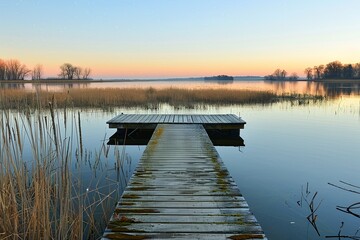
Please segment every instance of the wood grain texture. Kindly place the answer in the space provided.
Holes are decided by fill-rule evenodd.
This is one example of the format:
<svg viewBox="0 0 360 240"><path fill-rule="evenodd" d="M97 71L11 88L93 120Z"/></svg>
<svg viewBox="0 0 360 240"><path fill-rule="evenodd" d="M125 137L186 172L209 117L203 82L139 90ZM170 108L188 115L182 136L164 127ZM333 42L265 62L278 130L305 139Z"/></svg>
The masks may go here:
<svg viewBox="0 0 360 240"><path fill-rule="evenodd" d="M247 203L224 165L215 148L211 142L202 124L186 124L158 124L131 179L114 211L113 215L103 235L103 239L266 239L264 234L254 215L250 211ZM229 117L221 119L215 116L192 116L161 116L160 119L185 122L201 119L208 122L227 121Z"/></svg>

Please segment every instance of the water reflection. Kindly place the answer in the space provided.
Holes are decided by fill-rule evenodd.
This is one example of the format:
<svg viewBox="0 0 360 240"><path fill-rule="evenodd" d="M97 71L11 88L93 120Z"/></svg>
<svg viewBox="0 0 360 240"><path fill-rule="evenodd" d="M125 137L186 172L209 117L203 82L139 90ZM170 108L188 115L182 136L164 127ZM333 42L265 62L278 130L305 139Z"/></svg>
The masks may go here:
<svg viewBox="0 0 360 240"><path fill-rule="evenodd" d="M25 84L21 83L7 83L1 82L0 84L0 88L7 89L23 89L25 88Z"/></svg>
<svg viewBox="0 0 360 240"><path fill-rule="evenodd" d="M63 90L76 88L77 89L88 88L90 85L90 83L76 83L72 82L70 83L56 82L54 83L31 83L31 85L27 86L27 89L31 90L35 90L40 91L38 90L47 91L63 91Z"/></svg>
<svg viewBox="0 0 360 240"><path fill-rule="evenodd" d="M347 82L326 82L322 83L316 83L318 84L322 84L322 85L326 92L328 96L334 97L338 97L344 95L360 95L360 81L359 83Z"/></svg>
<svg viewBox="0 0 360 240"><path fill-rule="evenodd" d="M270 81L247 79L228 81L207 81L196 79L183 79L181 80L146 80L110 81L91 81L84 83L26 83L6 84L2 83L0 87L5 89L10 88L24 88L30 91L40 90L49 91L62 91L71 88L76 88L80 89L87 88L147 88L151 87L159 89L168 88L205 89L211 88L218 89L243 89L259 91L270 91L279 94L305 94L321 96L338 97L345 95L360 95L360 81L328 81L320 82L298 81Z"/></svg>

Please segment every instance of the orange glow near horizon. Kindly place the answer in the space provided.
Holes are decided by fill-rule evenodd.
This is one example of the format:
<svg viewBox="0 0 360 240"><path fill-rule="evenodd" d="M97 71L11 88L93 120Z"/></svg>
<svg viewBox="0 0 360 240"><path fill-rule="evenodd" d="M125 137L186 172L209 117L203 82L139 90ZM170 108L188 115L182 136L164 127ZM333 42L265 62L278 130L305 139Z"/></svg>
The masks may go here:
<svg viewBox="0 0 360 240"><path fill-rule="evenodd" d="M314 65L326 64L337 59L325 60L319 63L319 59L313 59L309 60L304 58L279 59L268 57L261 59L253 58L243 59L239 57L228 57L222 56L216 57L212 56L196 57L181 56L172 58L165 56L154 55L135 58L125 57L121 58L97 56L93 56L85 58L81 57L75 57L62 61L57 60L53 57L47 58L44 56L29 56L23 61L19 58L20 61L27 65L31 70L33 66L39 63L43 65L44 77L56 77L59 73L59 67L64 63L70 63L75 66L88 67L92 69L91 78L165 78L188 77L196 77L209 76L223 74L235 76L264 76L272 73L278 68L286 70L289 75L295 72L299 76L304 77L304 68L316 66ZM62 59L67 59L63 56L58 56ZM37 59L48 60L45 62ZM348 61L340 61L344 63L348 63ZM355 63L359 61L354 61L350 63Z"/></svg>
<svg viewBox="0 0 360 240"><path fill-rule="evenodd" d="M197 77L224 74L235 76L262 76L270 74L277 68L285 69L290 74L294 72L301 76L303 75L303 68L298 69L294 66L287 68L274 64L270 64L263 62L258 63L254 62L243 63L241 62L232 62L228 63L222 62L185 62L176 61L175 63L167 62L153 62L137 62L119 63L111 62L107 63L103 62L98 64L94 63L80 64L74 64L75 66L88 67L92 69L91 77L96 78L147 78L158 77L162 78L173 77ZM47 77L56 77L59 72L59 68L61 64L53 64L49 65L43 64L44 70L44 75Z"/></svg>

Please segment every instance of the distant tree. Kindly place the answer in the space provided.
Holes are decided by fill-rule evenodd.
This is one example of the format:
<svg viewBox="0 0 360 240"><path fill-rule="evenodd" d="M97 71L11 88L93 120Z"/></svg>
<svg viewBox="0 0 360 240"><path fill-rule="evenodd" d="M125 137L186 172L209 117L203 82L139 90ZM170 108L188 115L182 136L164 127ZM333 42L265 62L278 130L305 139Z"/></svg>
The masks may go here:
<svg viewBox="0 0 360 240"><path fill-rule="evenodd" d="M333 61L333 62L328 63L325 68L324 73L324 77L327 79L338 79L342 78L343 66L341 62L337 61Z"/></svg>
<svg viewBox="0 0 360 240"><path fill-rule="evenodd" d="M353 64L348 64L343 66L343 70L342 77L346 79L353 79L354 77L354 69L352 65Z"/></svg>
<svg viewBox="0 0 360 240"><path fill-rule="evenodd" d="M69 63L66 63L60 66L60 72L58 75L59 77L63 79L67 79L71 80L75 78L76 79L88 79L90 75L91 71L91 69L90 68L86 68L76 67Z"/></svg>
<svg viewBox="0 0 360 240"><path fill-rule="evenodd" d="M280 69L276 69L272 75L276 78L274 79L280 80L282 75L282 70Z"/></svg>
<svg viewBox="0 0 360 240"><path fill-rule="evenodd" d="M354 67L354 78L360 79L360 63L355 63L353 69Z"/></svg>
<svg viewBox="0 0 360 240"><path fill-rule="evenodd" d="M265 76L265 79L268 80L285 80L286 78L287 72L285 70L277 69L276 69L272 75L269 75Z"/></svg>
<svg viewBox="0 0 360 240"><path fill-rule="evenodd" d="M75 67L74 70L74 75L76 79L81 79L83 70L82 69L81 67Z"/></svg>
<svg viewBox="0 0 360 240"><path fill-rule="evenodd" d="M5 80L6 78L6 64L4 60L0 59L0 80Z"/></svg>
<svg viewBox="0 0 360 240"><path fill-rule="evenodd" d="M28 76L31 71L26 66L26 65L20 63L20 61L12 59L6 61L6 70L5 75L7 80L24 80L26 76Z"/></svg>
<svg viewBox="0 0 360 240"><path fill-rule="evenodd" d="M72 80L74 77L75 72L75 68L72 64L68 63L64 63L64 64L60 66L60 72L59 77L63 79L67 79Z"/></svg>
<svg viewBox="0 0 360 240"><path fill-rule="evenodd" d="M91 69L89 68L85 68L82 73L83 73L83 79L88 79L91 73Z"/></svg>
<svg viewBox="0 0 360 240"><path fill-rule="evenodd" d="M43 66L41 64L37 64L34 68L32 72L32 79L35 80L40 80L42 78L43 72Z"/></svg>
<svg viewBox="0 0 360 240"><path fill-rule="evenodd" d="M296 74L295 72L291 74L288 79L291 80L298 80L299 79L299 75L298 77L297 72Z"/></svg>
<svg viewBox="0 0 360 240"><path fill-rule="evenodd" d="M306 74L306 78L309 80L312 80L313 76L313 69L309 67L305 69L304 72Z"/></svg>
<svg viewBox="0 0 360 240"><path fill-rule="evenodd" d="M272 75L268 75L264 76L265 80L276 80L274 76Z"/></svg>
<svg viewBox="0 0 360 240"><path fill-rule="evenodd" d="M324 74L324 69L325 69L324 65L320 65L318 66L314 66L313 70L314 72L314 78L317 79L322 79Z"/></svg>

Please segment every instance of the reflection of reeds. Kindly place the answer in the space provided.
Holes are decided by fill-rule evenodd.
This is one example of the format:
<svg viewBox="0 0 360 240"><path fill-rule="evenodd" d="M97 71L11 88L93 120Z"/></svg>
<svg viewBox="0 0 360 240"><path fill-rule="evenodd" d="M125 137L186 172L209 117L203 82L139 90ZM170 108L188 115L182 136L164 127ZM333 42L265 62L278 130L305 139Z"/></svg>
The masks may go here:
<svg viewBox="0 0 360 240"><path fill-rule="evenodd" d="M113 206L114 200L109 201L111 195L117 189L118 183L114 181L109 183L110 188L106 191L98 184L92 189L85 190L80 178L70 171L70 167L73 155L73 141L75 133L66 134L65 138L61 136L64 130L58 121L57 112L53 107L55 102L52 101L50 113L52 119L48 119L38 110L32 113L19 114L11 116L8 111L1 111L0 129L0 239L87 239L101 236L104 226L104 222L109 219ZM29 146L30 153L25 152L24 145ZM97 216L99 208L103 211ZM105 219L101 227L101 218Z"/></svg>
<svg viewBox="0 0 360 240"><path fill-rule="evenodd" d="M82 107L94 107L98 108L121 107L131 107L138 106L155 107L160 103L168 103L172 105L178 105L187 106L200 103L209 104L239 104L262 103L270 103L276 100L276 95L270 92L264 91L237 90L221 89L185 89L175 88L159 89L149 88L145 89L139 88L121 88L89 89L72 89L60 92L48 92L44 91L38 92L30 92L20 89L12 89L0 90L1 101L4 108L22 108L26 106L35 107L40 105L45 106L55 98L57 106L62 108L67 106Z"/></svg>
<svg viewBox="0 0 360 240"><path fill-rule="evenodd" d="M359 186L343 181L339 180L340 184L327 183L331 186L335 187L344 191L356 194L360 194L360 186ZM336 209L340 211L351 215L357 218L360 218L360 214L358 212L360 208L360 202L356 202L346 206L336 206ZM357 236L359 232L359 228L355 233L355 234L351 236L347 235L343 235L341 232L344 225L344 222L342 222L337 236L327 236L327 238L333 238L337 237L338 239L342 238L355 239L360 239L360 236Z"/></svg>
<svg viewBox="0 0 360 240"><path fill-rule="evenodd" d="M303 188L302 186L301 199L301 200L297 202L299 206L303 207L302 206L303 202L303 199L307 205L310 212L307 217L308 222L312 225L317 234L320 236L320 233L317 226L317 220L318 216L316 213L320 206L322 201L319 202L317 206L315 206L315 200L318 193L316 192L310 197L311 192L310 192L309 188L309 184L307 183L305 193L304 193Z"/></svg>

